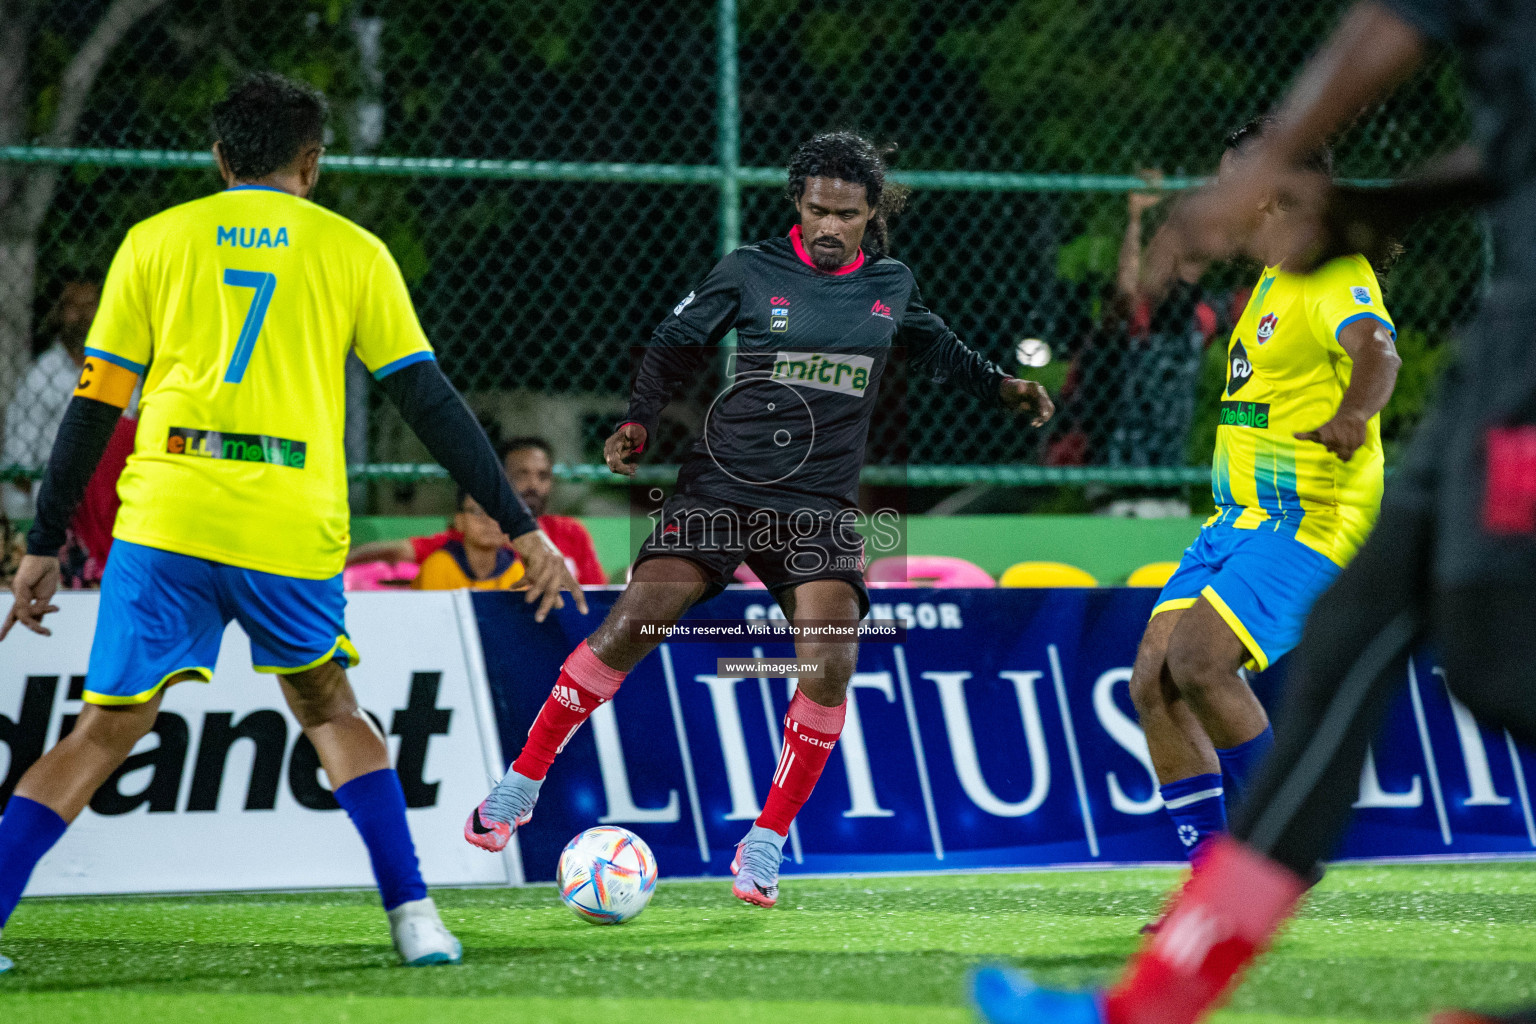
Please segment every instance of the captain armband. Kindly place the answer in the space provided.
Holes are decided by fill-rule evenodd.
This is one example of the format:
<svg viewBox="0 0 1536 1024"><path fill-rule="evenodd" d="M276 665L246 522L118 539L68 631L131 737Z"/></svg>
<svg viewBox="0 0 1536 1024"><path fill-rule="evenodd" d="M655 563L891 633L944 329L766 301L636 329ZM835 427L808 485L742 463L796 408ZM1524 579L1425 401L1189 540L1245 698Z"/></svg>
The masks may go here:
<svg viewBox="0 0 1536 1024"><path fill-rule="evenodd" d="M87 355L81 373L74 395L93 399L120 408L127 408L140 376L132 370L95 355Z"/></svg>

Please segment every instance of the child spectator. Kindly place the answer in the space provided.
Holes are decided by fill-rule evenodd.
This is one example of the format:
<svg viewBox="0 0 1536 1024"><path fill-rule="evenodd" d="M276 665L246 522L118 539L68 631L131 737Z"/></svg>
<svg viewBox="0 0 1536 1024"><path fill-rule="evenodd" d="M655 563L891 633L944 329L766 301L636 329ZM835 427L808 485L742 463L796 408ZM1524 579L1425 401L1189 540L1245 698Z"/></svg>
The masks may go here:
<svg viewBox="0 0 1536 1024"><path fill-rule="evenodd" d="M467 492L460 489L452 526L457 536L448 540L422 562L420 572L412 584L413 588L427 590L449 590L456 589L501 590L512 589L518 585L525 573L521 562L516 560L500 527Z"/></svg>

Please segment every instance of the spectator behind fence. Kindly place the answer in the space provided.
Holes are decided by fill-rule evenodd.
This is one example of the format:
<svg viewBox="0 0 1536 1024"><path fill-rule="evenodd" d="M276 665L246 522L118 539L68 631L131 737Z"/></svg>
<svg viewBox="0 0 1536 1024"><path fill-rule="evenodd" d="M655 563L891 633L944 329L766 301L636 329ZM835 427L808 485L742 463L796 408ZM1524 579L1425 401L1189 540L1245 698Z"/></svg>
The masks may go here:
<svg viewBox="0 0 1536 1024"><path fill-rule="evenodd" d="M467 588L481 590L507 590L518 586L524 574L523 565L516 560L507 538L499 526L466 491L460 489L457 500L457 511L451 522L455 536L425 558L411 587L423 590L453 590Z"/></svg>
<svg viewBox="0 0 1536 1024"><path fill-rule="evenodd" d="M33 362L20 381L6 408L4 441L0 456L0 465L39 470L44 467L85 361L85 340L97 310L100 294L100 279L88 273L72 272L63 275L61 291L42 325L42 333L53 341ZM0 491L6 514L12 519L30 518L34 513L33 486L30 480L4 484Z"/></svg>
<svg viewBox="0 0 1536 1024"><path fill-rule="evenodd" d="M1128 198L1128 221L1119 256L1114 308L1121 317L1124 341L1118 375L1120 391L1107 460L1111 465L1182 466L1188 461L1186 452L1204 351L1217 332L1217 319L1199 284L1207 263L1187 260L1181 264L1171 291L1155 306L1140 290L1143 215L1165 197L1162 192L1131 193ZM1141 175L1154 189L1161 184L1162 173L1154 170Z"/></svg>
<svg viewBox="0 0 1536 1024"><path fill-rule="evenodd" d="M579 520L545 513L553 487L552 450L548 442L539 437L516 437L499 445L504 469L513 487L536 518L540 527L561 552L577 581L583 585L601 585L607 582L589 533ZM430 556L449 542L463 539L459 529L453 528L435 535L405 539L370 542L354 546L346 559L348 566L377 561L425 563Z"/></svg>

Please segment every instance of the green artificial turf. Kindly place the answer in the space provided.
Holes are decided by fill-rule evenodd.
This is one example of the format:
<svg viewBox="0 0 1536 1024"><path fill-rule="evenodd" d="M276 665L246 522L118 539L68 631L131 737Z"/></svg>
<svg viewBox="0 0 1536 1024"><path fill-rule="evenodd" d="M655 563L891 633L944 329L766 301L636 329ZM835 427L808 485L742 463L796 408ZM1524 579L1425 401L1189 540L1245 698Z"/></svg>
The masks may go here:
<svg viewBox="0 0 1536 1024"><path fill-rule="evenodd" d="M574 919L547 887L437 891L444 918L467 947L462 967L407 970L395 967L383 918L369 893L320 893L24 901L5 932L0 949L18 962L18 970L0 977L0 1021L107 1024L147 1021L287 1022L334 1021L419 1024L438 1021L557 1022L869 1022L966 1021L962 981L971 964L1002 959L1029 968L1049 984L1078 985L1108 980L1136 945L1137 931L1178 876L1167 870L787 880L779 908L768 912L738 904L724 882L662 882L648 911L623 927L596 927ZM1449 1003L1501 1006L1536 998L1536 864L1340 868L1330 873L1299 918L1218 1018L1241 1024L1269 1021L1408 1021Z"/></svg>

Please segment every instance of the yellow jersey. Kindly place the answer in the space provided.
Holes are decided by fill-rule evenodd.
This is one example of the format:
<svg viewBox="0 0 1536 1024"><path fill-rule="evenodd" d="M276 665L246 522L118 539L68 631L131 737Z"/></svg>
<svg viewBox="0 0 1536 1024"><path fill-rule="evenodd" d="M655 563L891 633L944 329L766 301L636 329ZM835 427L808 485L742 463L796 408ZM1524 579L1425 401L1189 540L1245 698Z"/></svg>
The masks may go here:
<svg viewBox="0 0 1536 1024"><path fill-rule="evenodd" d="M138 374L144 379L134 451L119 480L120 509L113 536L135 543L259 571L311 579L326 579L341 572L350 540L344 439L346 357L353 349L377 378L433 356L395 260L380 239L339 215L284 191L246 184L169 209L130 228L111 265L86 346L86 361L76 393L123 406Z"/></svg>
<svg viewBox="0 0 1536 1024"><path fill-rule="evenodd" d="M416 589L437 590L472 589L477 590L504 590L518 588L526 572L520 560L516 560L512 552L506 548L499 550L491 576L481 579L472 576L464 546L462 541L452 540L426 558L411 586Z"/></svg>
<svg viewBox="0 0 1536 1024"><path fill-rule="evenodd" d="M1343 566L1364 542L1379 512L1385 472L1378 415L1369 420L1366 443L1345 463L1317 442L1296 440L1293 434L1317 429L1336 413L1351 377L1353 362L1337 340L1343 328L1362 319L1376 320L1396 335L1375 275L1364 256L1338 257L1306 276L1266 267L1229 341L1227 386L1222 397L1212 473L1216 514L1205 524L1271 530L1293 538Z"/></svg>

